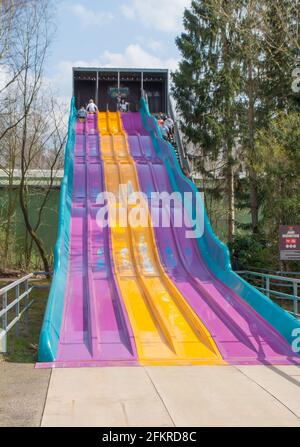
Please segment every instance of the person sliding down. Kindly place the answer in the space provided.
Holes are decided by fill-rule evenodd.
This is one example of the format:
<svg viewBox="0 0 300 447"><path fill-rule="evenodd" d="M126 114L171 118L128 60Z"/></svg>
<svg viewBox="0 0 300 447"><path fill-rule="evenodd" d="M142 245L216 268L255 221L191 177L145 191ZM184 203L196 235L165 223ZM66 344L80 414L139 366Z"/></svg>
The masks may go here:
<svg viewBox="0 0 300 447"><path fill-rule="evenodd" d="M95 114L98 110L98 108L96 104L94 103L93 99L90 99L89 103L86 109L87 112L91 114Z"/></svg>
<svg viewBox="0 0 300 447"><path fill-rule="evenodd" d="M87 113L87 112L83 106L80 106L82 107L78 110L77 115L78 118L80 122L84 122L86 121Z"/></svg>

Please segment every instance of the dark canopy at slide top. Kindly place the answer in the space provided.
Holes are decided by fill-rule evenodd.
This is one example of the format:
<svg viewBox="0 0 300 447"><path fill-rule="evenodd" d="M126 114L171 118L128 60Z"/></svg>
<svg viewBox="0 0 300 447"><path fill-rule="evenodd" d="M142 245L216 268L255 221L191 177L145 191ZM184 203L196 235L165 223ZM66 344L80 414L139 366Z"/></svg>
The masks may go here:
<svg viewBox="0 0 300 447"><path fill-rule="evenodd" d="M92 97L98 105L100 111L116 111L117 99L117 95L120 95L125 101L129 103L129 108L132 112L138 110L139 102L143 92L147 94L149 107L151 113L167 113L168 107L168 69L145 69L91 68L73 67L73 92L76 102L76 107L85 106Z"/></svg>

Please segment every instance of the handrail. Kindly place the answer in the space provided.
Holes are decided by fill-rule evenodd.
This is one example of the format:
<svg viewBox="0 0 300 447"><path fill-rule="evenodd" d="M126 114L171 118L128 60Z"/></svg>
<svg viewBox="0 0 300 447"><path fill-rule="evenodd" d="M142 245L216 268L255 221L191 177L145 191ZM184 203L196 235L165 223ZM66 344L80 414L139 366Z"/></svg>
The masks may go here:
<svg viewBox="0 0 300 447"><path fill-rule="evenodd" d="M20 278L20 279L13 282L14 283L9 284L3 288L0 289L0 296L1 296L5 293L6 293L12 289L16 287L16 286L21 284L27 280L33 277L35 275L32 273L24 277Z"/></svg>
<svg viewBox="0 0 300 447"><path fill-rule="evenodd" d="M293 276L299 276L300 278L300 272L293 272L283 271L268 269L253 267L253 269L250 265L248 271L253 271L261 273L269 274L282 275L286 276L286 277L290 275Z"/></svg>
<svg viewBox="0 0 300 447"><path fill-rule="evenodd" d="M174 123L175 134L177 145L178 145L179 155L181 167L185 167L189 169L190 171L189 166L186 157L183 144L182 143L182 139L181 139L177 120L175 116L175 115L171 101L170 96L168 96L168 104L169 112Z"/></svg>
<svg viewBox="0 0 300 447"><path fill-rule="evenodd" d="M29 307L32 305L33 301L29 301L29 296L34 287L29 287L28 281L35 275L29 274L22 278L17 280L10 284L0 289L0 297L2 297L2 308L0 312L0 318L2 319L2 323L0 331L0 352L5 353L7 352L7 335L10 330L18 323L24 313L28 311ZM15 307L16 309L16 314L14 319L10 322L8 322L8 312ZM10 303L8 303L8 292L15 289L15 299ZM25 298L26 301L24 309L20 310L20 304ZM20 285L24 285L25 291L20 294ZM19 329L17 325L17 331Z"/></svg>
<svg viewBox="0 0 300 447"><path fill-rule="evenodd" d="M299 312L299 308L300 296L298 296L298 287L300 287L300 279L281 276L264 273L249 271L248 270L236 272L240 275L250 280L252 279L253 281L262 280L262 284L258 285L254 283L253 285L256 289L260 291L270 298L272 296L278 300L282 300L293 301L293 311L288 312L298 318L300 317ZM292 294L285 293L279 290L275 290L270 287L283 288L292 287Z"/></svg>
<svg viewBox="0 0 300 447"><path fill-rule="evenodd" d="M242 274L246 274L255 276L260 277L267 277L271 279L274 279L289 282L295 282L299 284L300 284L300 279L294 278L289 278L281 276L264 273L262 273L250 271L244 270L246 271L238 271L235 273Z"/></svg>

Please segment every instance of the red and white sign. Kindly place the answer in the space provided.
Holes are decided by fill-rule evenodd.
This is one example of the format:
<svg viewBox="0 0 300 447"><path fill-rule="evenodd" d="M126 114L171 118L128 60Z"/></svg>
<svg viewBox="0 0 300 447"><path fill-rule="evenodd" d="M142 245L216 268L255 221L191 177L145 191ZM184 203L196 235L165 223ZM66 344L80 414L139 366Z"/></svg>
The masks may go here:
<svg viewBox="0 0 300 447"><path fill-rule="evenodd" d="M288 226L283 224L280 228L280 260L300 260L300 225L294 225Z"/></svg>

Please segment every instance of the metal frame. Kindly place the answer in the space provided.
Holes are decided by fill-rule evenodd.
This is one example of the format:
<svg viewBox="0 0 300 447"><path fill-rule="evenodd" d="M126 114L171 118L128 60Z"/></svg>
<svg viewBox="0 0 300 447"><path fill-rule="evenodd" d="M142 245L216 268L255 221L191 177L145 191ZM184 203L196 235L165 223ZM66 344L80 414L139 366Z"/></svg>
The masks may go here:
<svg viewBox="0 0 300 447"><path fill-rule="evenodd" d="M33 301L29 301L29 296L34 287L29 287L29 280L35 275L32 273L16 281L1 289L0 290L0 300L2 296L2 309L0 312L0 321L2 318L2 327L0 330L0 352L5 353L7 352L7 335L10 330L16 325L17 325L16 329L17 335L19 330L19 321L24 313L26 312L26 318L28 318L28 308L32 305ZM8 312L15 307L16 317L8 324ZM8 292L15 289L15 300L8 304ZM25 299L25 305L24 309L20 312L20 304L23 299ZM25 291L20 296L20 288L21 284L25 286Z"/></svg>
<svg viewBox="0 0 300 447"><path fill-rule="evenodd" d="M99 77L99 73L103 72L106 73L118 73L118 85L119 85L121 73L141 73L141 88L143 91L144 83L144 77L145 73L162 74L166 76L165 89L165 110L168 110L169 78L169 69L131 68L113 68L105 67L101 68L91 67L72 67L73 73L73 96L75 96L75 75L74 77L75 72L92 72L96 73L96 86L95 90L98 90ZM96 95L97 98L97 92Z"/></svg>
<svg viewBox="0 0 300 447"><path fill-rule="evenodd" d="M237 273L241 276L248 281L252 279L254 287L266 295L267 297L282 300L293 301L293 311L289 312L297 318L300 318L299 309L300 296L298 295L298 291L300 288L300 279L276 275L256 272L250 271L239 271L235 273ZM292 294L283 292L277 289L281 289L284 288L292 288ZM260 280L260 285L256 284ZM273 286L278 290L274 290Z"/></svg>
<svg viewBox="0 0 300 447"><path fill-rule="evenodd" d="M154 68L156 69L144 68L122 68L102 67L104 68L98 67L99 68L93 67L73 67L73 72L77 71L82 72L119 72L117 71L124 72L133 72L142 73L140 72L149 73L166 73L166 74L170 71L167 69L162 69Z"/></svg>
<svg viewBox="0 0 300 447"><path fill-rule="evenodd" d="M99 97L99 73L97 70L96 77L96 82L95 97L96 102L98 105ZM74 92L73 95L74 97Z"/></svg>
<svg viewBox="0 0 300 447"><path fill-rule="evenodd" d="M247 271L254 271L260 273L267 274L271 274L276 276L281 275L286 277L291 276L295 276L300 278L300 272L290 271L292 272L286 271L276 270L260 268L257 268L249 266L249 270Z"/></svg>

